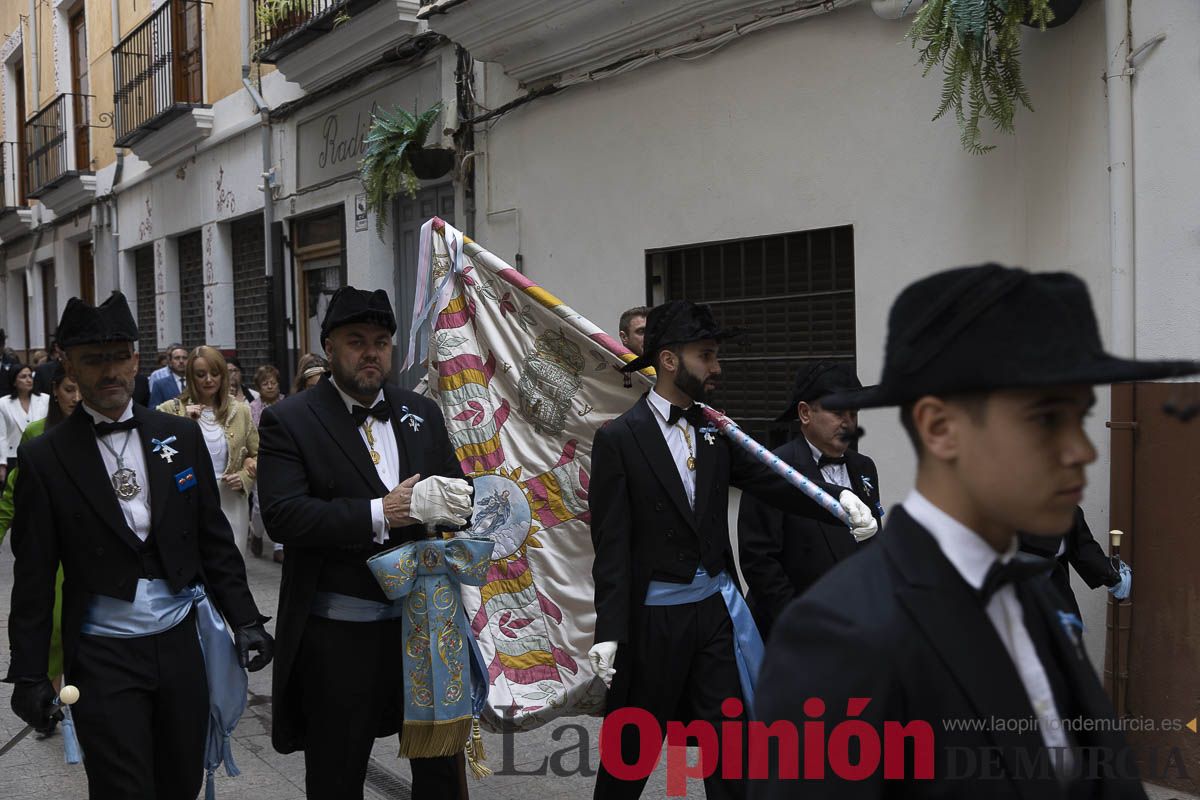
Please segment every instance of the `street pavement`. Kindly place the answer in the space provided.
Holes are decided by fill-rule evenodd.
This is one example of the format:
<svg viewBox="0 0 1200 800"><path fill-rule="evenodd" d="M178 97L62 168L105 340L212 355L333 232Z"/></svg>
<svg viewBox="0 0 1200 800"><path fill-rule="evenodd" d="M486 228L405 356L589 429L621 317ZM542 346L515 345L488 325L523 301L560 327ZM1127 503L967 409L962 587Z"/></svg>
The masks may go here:
<svg viewBox="0 0 1200 800"><path fill-rule="evenodd" d="M469 779L473 800L574 800L591 796L598 756L599 719L587 717L564 718L537 730L506 737L484 733L487 763L497 774L481 780ZM241 775L233 779L218 771L217 788L219 800L299 800L305 797L303 756L299 753L280 755L270 744L270 668L249 675L250 705L234 735L233 753ZM64 764L60 734L42 741L31 734L4 757L0 767L0 800L81 800L87 796L83 766ZM397 737L377 741L369 769L366 797L405 800L411 797L408 763L396 757ZM248 557L247 567L252 589L263 613L275 618L281 567L268 559ZM10 547L0 545L0 674L6 673L9 658L7 632L13 574L13 558ZM24 726L10 710L11 685L0 683L0 746ZM665 761L663 757L642 795L648 799L666 797ZM1151 800L1200 800L1193 796L1146 785ZM690 782L687 797L704 797L702 783ZM689 751L689 761L696 761L696 750ZM581 752L587 757L580 770Z"/></svg>
<svg viewBox="0 0 1200 800"><path fill-rule="evenodd" d="M573 800L590 797L598 758L599 719L574 716L529 732L505 737L484 733L488 766L498 773L482 780L469 779L472 800ZM241 775L233 779L217 772L218 800L298 800L305 797L303 756L299 752L282 756L270 744L270 711L271 669L249 675L250 704L234 735L233 754ZM83 765L65 765L60 734L40 741L32 733L0 760L0 800L81 800L87 796ZM377 741L368 775L367 797L394 800L410 798L410 772L405 760L397 758L397 737ZM269 559L248 557L247 570L254 595L263 613L275 618L281 567ZM0 676L7 671L9 656L7 630L13 578L13 555L7 542L0 546ZM0 747L24 725L10 710L11 685L0 683ZM664 766L661 762L643 794L644 798L666 797ZM693 783L689 797L704 797L701 783ZM583 773L579 768L581 750L588 755Z"/></svg>

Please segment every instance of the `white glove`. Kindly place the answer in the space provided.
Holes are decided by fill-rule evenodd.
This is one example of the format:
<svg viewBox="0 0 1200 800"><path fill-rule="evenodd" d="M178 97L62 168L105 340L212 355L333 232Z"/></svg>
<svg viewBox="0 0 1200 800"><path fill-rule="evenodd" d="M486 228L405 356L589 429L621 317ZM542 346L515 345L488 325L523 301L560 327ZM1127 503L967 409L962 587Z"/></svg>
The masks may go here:
<svg viewBox="0 0 1200 800"><path fill-rule="evenodd" d="M434 475L421 480L414 486L410 504L410 515L429 526L439 525L457 527L465 525L473 507L473 486L463 479L449 478Z"/></svg>
<svg viewBox="0 0 1200 800"><path fill-rule="evenodd" d="M611 688L612 677L615 673L614 665L618 644L614 641L596 643L589 651L589 659L595 675L601 679L607 687Z"/></svg>
<svg viewBox="0 0 1200 800"><path fill-rule="evenodd" d="M878 524L867 505L850 490L843 490L839 496L839 503L849 516L851 524L851 531L857 543L873 537L878 531Z"/></svg>

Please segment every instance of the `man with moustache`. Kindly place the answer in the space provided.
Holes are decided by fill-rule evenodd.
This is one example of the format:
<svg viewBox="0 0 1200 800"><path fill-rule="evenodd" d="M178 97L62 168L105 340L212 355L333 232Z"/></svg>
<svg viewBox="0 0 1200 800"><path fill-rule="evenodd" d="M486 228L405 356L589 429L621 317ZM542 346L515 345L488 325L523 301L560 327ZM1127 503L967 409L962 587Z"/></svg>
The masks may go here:
<svg viewBox="0 0 1200 800"><path fill-rule="evenodd" d="M273 745L281 754L304 750L307 796L313 800L350 800L361 797L374 739L395 734L401 729L408 686L403 670L402 606L389 603L365 562L375 554L425 536L427 525L463 526L471 512L471 487L464 479L439 410L433 401L386 383L391 367L396 322L387 293L342 287L331 299L320 330L331 370L314 387L264 409L260 423L259 487L262 517L271 539L286 546L279 605L278 646L273 692ZM411 759L414 799L466 797L465 760L459 756Z"/></svg>
<svg viewBox="0 0 1200 800"><path fill-rule="evenodd" d="M771 625L785 606L806 590L838 562L855 553L870 537L857 538L841 524L831 524L797 515L787 514L748 495L741 500L738 519L739 559L749 592L748 602L764 640L768 638ZM798 371L791 400L777 422L799 421L800 435L773 452L813 482L822 481L852 490L872 511L878 523L882 518L877 469L872 459L849 448L857 430L857 411L852 409L836 411L824 408L819 399L831 392L863 388L851 365L827 360L807 364Z"/></svg>
<svg viewBox="0 0 1200 800"><path fill-rule="evenodd" d="M736 581L727 521L729 485L734 485L790 512L835 522L816 503L741 448L716 433L696 404L708 398L721 372L717 355L720 342L731 334L717 326L708 307L675 300L649 312L643 355L624 366L626 372L655 366L658 384L625 413L597 431L593 445L589 501L595 557L593 568L597 622L594 645L588 653L595 673L609 686L606 713L626 707L644 708L656 718L661 732L668 720L705 720L721 731L723 700L742 698L747 709L753 701L753 684L763 647ZM646 780L621 780L607 770L603 762L595 786L595 798L639 798ZM853 493L822 482L850 514L859 536L869 536L877 527L869 509ZM705 782L708 798L742 797L745 791L742 782L722 779L720 764ZM638 762L639 738L636 725L623 730L618 754L626 765Z"/></svg>
<svg viewBox="0 0 1200 800"><path fill-rule="evenodd" d="M118 291L97 308L75 297L67 303L57 330L66 374L77 383L83 399L69 418L19 448L12 539L15 558L12 609L8 622L12 656L6 681L14 684L12 708L27 723L42 728L52 712L55 693L47 674L57 571L63 565L62 629L65 681L81 690L72 714L82 748L90 798L195 798L207 768L210 778L223 759L231 770L228 736L246 704L246 670L262 669L271 659L272 641L248 588L244 565L221 507L211 458L197 424L133 404L131 395L138 367L137 328L124 297Z"/></svg>

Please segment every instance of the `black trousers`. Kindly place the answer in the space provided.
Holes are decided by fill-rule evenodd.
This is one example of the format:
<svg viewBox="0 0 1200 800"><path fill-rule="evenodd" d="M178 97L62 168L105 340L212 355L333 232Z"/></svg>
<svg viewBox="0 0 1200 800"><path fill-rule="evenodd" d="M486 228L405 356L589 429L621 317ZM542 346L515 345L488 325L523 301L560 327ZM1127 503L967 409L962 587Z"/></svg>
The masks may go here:
<svg viewBox="0 0 1200 800"><path fill-rule="evenodd" d="M623 660L618 650L617 670L628 670L629 689L625 706L643 708L655 717L665 737L666 721L687 722L697 720L708 721L720 735L722 721L740 719L722 715L720 705L727 698L743 698L736 664L732 621L721 595L717 594L698 603L676 606L650 606L639 609L638 631L633 647L633 661ZM635 799L641 796L646 780L628 781L618 779L605 770L602 764L598 772L594 795L595 800ZM705 780L705 795L710 800L745 797L745 786L742 780L726 780L720 777L721 767L719 759L714 774ZM622 731L621 750L624 763L633 765L638 759L640 735L636 727L627 726ZM740 718L744 723L748 715L744 710ZM743 771L747 762L743 753Z"/></svg>
<svg viewBox="0 0 1200 800"><path fill-rule="evenodd" d="M207 679L193 611L182 623L158 635L127 639L82 635L66 678L80 689L80 700L71 708L83 754L91 800L195 800L204 779L204 756L209 714Z"/></svg>
<svg viewBox="0 0 1200 800"><path fill-rule="evenodd" d="M310 616L296 660L306 725L305 738L306 789L309 800L361 800L370 754L376 738L397 734L403 719L402 623L400 619L367 623L340 622ZM464 758L460 756L411 760L414 800L467 798Z"/></svg>

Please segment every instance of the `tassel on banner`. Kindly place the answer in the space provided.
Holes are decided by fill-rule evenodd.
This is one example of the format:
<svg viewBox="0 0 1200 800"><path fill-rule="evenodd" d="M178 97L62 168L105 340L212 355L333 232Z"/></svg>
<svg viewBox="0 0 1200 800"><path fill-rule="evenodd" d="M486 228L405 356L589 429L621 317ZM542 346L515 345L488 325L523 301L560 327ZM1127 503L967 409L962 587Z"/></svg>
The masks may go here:
<svg viewBox="0 0 1200 800"><path fill-rule="evenodd" d="M399 754L401 758L426 758L456 755L462 748L462 743L471 736L471 717L452 721L430 723L418 723L406 720L403 725Z"/></svg>
<svg viewBox="0 0 1200 800"><path fill-rule="evenodd" d="M484 763L486 759L478 716L472 720L471 729L471 735L466 744L466 756L467 764L473 776L478 780L492 775L493 771Z"/></svg>

